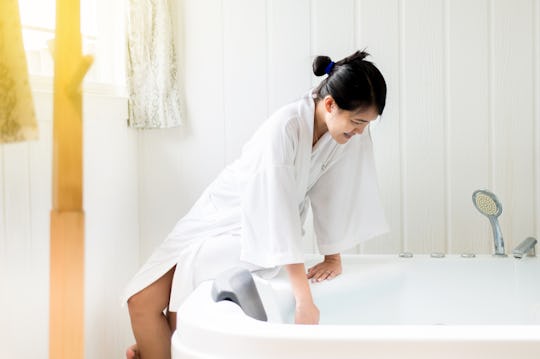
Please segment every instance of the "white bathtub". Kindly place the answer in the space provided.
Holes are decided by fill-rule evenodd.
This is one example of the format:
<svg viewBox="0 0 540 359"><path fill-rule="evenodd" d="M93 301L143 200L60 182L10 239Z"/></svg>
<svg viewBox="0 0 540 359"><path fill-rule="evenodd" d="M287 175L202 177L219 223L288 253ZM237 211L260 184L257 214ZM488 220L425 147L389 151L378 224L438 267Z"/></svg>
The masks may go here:
<svg viewBox="0 0 540 359"><path fill-rule="evenodd" d="M292 325L294 302L284 272L270 281L255 279L270 321L264 322L250 318L235 304L227 301L216 303L210 298L211 282L202 283L187 300L178 313L178 329L172 339L173 358L285 359L387 358L491 358L540 358L540 260L536 258L515 259L480 256L473 258L416 256L412 258L400 258L396 256L343 256L343 275L331 281L311 285L315 300L321 312L321 325L315 326Z"/></svg>

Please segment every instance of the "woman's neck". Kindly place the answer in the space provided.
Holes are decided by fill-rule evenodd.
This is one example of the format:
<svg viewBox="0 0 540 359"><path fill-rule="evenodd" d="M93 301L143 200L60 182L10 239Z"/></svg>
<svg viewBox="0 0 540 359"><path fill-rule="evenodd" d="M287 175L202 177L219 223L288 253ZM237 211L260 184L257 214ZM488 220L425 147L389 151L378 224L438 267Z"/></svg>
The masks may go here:
<svg viewBox="0 0 540 359"><path fill-rule="evenodd" d="M322 101L318 101L320 102L316 102L315 107L314 119L313 136L312 146L314 146L317 142L328 130L325 120L325 114L324 105Z"/></svg>

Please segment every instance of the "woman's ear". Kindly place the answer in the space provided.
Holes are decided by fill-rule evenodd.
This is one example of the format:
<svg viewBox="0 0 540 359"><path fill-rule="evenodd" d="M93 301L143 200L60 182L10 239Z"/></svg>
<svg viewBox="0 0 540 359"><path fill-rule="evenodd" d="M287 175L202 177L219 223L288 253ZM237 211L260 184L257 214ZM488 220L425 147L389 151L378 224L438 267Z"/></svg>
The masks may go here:
<svg viewBox="0 0 540 359"><path fill-rule="evenodd" d="M325 112L331 113L335 105L335 101L331 95L327 95L323 100L325 110L327 111Z"/></svg>

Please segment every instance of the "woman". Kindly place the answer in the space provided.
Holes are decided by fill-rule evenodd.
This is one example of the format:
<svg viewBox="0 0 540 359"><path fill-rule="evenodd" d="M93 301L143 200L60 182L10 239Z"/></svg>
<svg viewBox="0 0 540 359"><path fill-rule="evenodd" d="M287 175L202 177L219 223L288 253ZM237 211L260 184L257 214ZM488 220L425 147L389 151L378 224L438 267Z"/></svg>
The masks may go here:
<svg viewBox="0 0 540 359"><path fill-rule="evenodd" d="M342 272L340 252L386 231L386 224L378 195L370 134L365 128L383 112L386 96L386 84L381 72L370 62L365 60L367 53L357 52L335 64L326 55L315 58L312 69L317 76L328 75L316 88L299 100L279 110L267 120L244 147L240 158L226 168L204 192L189 213L179 221L169 236L154 253L128 286L126 295L133 329L137 344L128 349L127 358L170 358L170 337L176 326L176 312L182 302L197 284L233 266L241 266L265 276L271 276L281 267L286 268L296 300L295 323L300 324L318 324L319 312L312 297L308 281L321 281L334 278ZM306 271L301 243L303 222L309 206L312 210L317 245L325 260Z"/></svg>

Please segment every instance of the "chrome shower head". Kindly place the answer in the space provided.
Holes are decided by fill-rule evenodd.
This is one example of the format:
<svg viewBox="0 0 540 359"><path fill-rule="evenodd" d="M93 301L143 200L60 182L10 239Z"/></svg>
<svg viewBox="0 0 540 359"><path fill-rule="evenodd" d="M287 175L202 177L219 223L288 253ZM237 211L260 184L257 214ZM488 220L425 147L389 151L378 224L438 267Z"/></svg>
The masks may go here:
<svg viewBox="0 0 540 359"><path fill-rule="evenodd" d="M504 242L497 217L498 218L502 212L502 206L498 199L492 192L485 190L478 190L473 193L472 197L473 203L479 212L488 217L492 226L495 252L494 255L499 256L506 256L504 246Z"/></svg>
<svg viewBox="0 0 540 359"><path fill-rule="evenodd" d="M485 190L476 190L472 196L473 202L478 211L486 216L493 216L498 217L502 212L502 206L496 196L492 192Z"/></svg>

